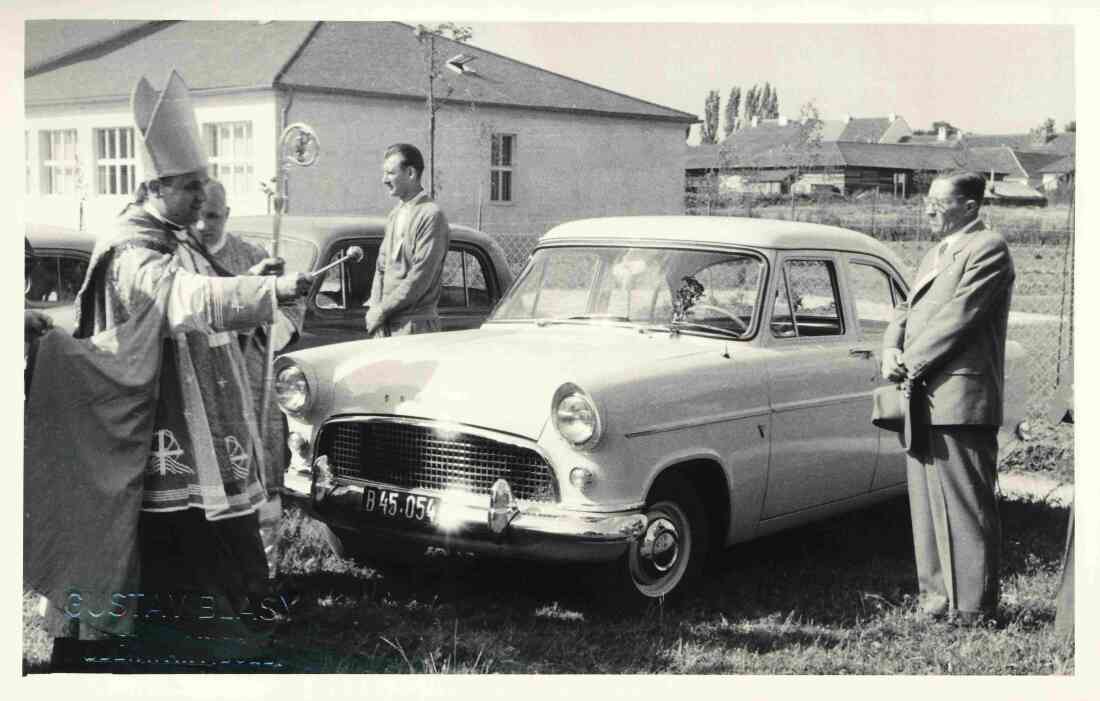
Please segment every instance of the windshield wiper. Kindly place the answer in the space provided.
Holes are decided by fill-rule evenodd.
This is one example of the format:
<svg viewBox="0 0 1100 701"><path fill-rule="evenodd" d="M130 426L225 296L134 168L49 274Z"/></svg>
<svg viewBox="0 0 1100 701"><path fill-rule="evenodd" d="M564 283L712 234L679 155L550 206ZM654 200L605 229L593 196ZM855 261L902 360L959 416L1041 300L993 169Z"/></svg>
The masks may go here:
<svg viewBox="0 0 1100 701"><path fill-rule="evenodd" d="M743 338L740 333L724 328L702 323L683 320L672 320L668 326L670 332L676 331L681 328L689 328L714 333L731 338L736 339Z"/></svg>
<svg viewBox="0 0 1100 701"><path fill-rule="evenodd" d="M631 321L628 317L615 315L608 315L595 314L591 315L577 315L565 317L541 318L534 319L536 325L541 326L545 326L551 324L556 324L567 323L573 321L582 321L593 320L617 322L622 323Z"/></svg>

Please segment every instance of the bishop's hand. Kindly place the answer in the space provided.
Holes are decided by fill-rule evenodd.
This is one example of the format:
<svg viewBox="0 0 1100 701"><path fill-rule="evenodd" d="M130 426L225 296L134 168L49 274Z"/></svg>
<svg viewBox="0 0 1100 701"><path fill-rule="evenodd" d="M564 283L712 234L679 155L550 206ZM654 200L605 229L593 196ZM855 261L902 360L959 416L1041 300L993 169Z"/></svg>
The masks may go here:
<svg viewBox="0 0 1100 701"><path fill-rule="evenodd" d="M248 269L248 275L256 276L271 275L282 276L285 272L285 260L280 257L267 257L255 265Z"/></svg>
<svg viewBox="0 0 1100 701"><path fill-rule="evenodd" d="M313 278L307 274L301 273L291 273L293 274L279 276L276 281L276 294L280 302L292 301L309 293L312 286Z"/></svg>

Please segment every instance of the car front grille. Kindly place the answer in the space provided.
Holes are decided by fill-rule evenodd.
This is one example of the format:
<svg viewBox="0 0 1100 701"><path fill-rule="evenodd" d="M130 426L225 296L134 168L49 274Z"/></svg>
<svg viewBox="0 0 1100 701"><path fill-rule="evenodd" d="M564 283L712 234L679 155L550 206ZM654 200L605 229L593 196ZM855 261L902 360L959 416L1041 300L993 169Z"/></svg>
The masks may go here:
<svg viewBox="0 0 1100 701"><path fill-rule="evenodd" d="M380 420L376 421L341 421L323 427L318 443L318 453L328 455L330 468L337 477L367 480L409 489L456 490L469 493L489 495L493 482L502 478L507 481L517 499L544 502L557 501L556 483L550 467L537 451L471 433L437 430L430 425Z"/></svg>

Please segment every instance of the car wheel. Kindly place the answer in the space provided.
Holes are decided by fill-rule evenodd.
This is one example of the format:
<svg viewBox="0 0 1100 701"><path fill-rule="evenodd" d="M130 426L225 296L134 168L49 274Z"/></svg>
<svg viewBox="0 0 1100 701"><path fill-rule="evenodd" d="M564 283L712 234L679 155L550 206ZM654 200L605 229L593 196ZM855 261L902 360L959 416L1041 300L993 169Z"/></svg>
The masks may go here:
<svg viewBox="0 0 1100 701"><path fill-rule="evenodd" d="M646 508L647 528L631 545L626 556L629 582L636 594L646 599L658 599L681 593L691 585L700 573L709 548L709 534L704 507L690 484L679 477L665 479L654 491Z"/></svg>

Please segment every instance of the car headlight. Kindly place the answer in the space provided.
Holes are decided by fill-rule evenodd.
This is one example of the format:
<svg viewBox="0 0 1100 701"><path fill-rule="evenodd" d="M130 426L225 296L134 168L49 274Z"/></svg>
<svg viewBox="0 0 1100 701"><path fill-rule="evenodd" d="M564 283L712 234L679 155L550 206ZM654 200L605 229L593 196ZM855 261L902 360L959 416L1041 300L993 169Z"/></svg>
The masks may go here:
<svg viewBox="0 0 1100 701"><path fill-rule="evenodd" d="M598 442L602 433L602 423L595 403L582 389L570 383L566 383L556 391L552 404L552 415L555 427L564 439L577 448L592 449Z"/></svg>
<svg viewBox="0 0 1100 701"><path fill-rule="evenodd" d="M309 407L311 396L309 385L304 372L297 365L289 365L278 371L275 381L275 389L278 402L280 407L289 414L301 417Z"/></svg>

